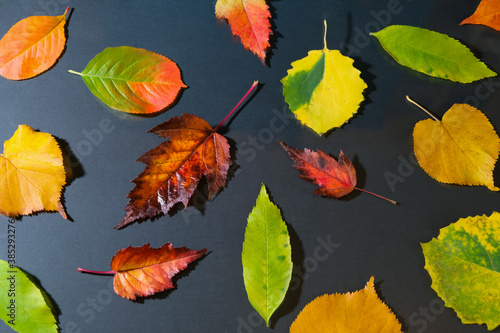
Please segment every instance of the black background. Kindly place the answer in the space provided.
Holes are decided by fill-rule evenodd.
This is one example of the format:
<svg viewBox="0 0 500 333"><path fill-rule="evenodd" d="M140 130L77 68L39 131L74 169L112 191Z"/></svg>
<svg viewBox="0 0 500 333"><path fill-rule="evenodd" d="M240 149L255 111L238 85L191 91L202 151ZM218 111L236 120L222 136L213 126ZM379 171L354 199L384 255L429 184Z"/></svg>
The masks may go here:
<svg viewBox="0 0 500 333"><path fill-rule="evenodd" d="M9 140L20 123L56 136L65 150L77 156L74 180L64 189L64 205L72 221L63 220L58 213L41 213L16 220L17 265L37 278L56 305L62 332L286 332L300 310L317 296L327 293L354 291L362 288L373 274L377 292L397 315L405 332L486 332L486 326L462 325L453 310L446 308L431 287L420 244L438 236L439 230L462 217L488 214L498 208L498 194L483 187L464 187L437 183L414 165L412 131L415 124L427 116L404 100L407 94L440 116L454 103L468 102L483 111L497 129L500 123L498 79L493 78L466 85L428 77L400 66L385 54L374 37L365 34L390 24L404 24L422 27L450 35L468 45L492 70L500 71L500 34L491 28L458 24L475 11L479 1L433 1L307 0L270 1L274 34L267 66L241 45L225 22L217 22L214 12L215 0L113 1L22 0L0 2L0 32L2 36L17 21L32 15L61 15L68 5L74 8L67 26L67 48L54 68L35 78L17 83L0 77L0 140ZM113 227L122 219L132 181L145 167L135 159L161 142L159 138L145 132L172 117L191 112L216 126L256 79L261 88L221 132L230 141L236 166L225 188L211 201L204 200L204 188L198 191L192 207L177 209L173 214L115 231ZM323 19L328 20L328 47L350 55L368 85L364 102L355 118L322 138L293 119L276 116L290 113L282 95L281 79L294 61L306 56L308 51L323 48ZM153 117L133 116L109 109L91 94L80 77L68 73L69 68L80 72L93 57L107 47L124 45L142 48L167 56L178 64L188 88L183 91L178 103L172 108ZM272 318L272 330L267 329L248 302L242 279L241 252L247 217L264 182L289 227L295 268L292 283L284 302ZM76 267L108 271L110 260L118 249L148 243L157 248L166 242L195 249L208 248L209 254L175 278L176 289L134 303L112 293L111 277L76 273ZM357 168L359 186L401 202L398 207L365 193L353 193L340 201L313 195L315 186L299 178L278 139L295 148L320 149L337 157L341 148ZM316 248L329 239L337 246L331 255L319 258ZM0 232L1 244L6 243L8 217L0 217L3 226ZM0 258L6 259L7 245L0 247ZM107 123L112 130L102 133L100 123ZM386 180L390 175L400 177L397 183ZM11 331L1 323L0 331Z"/></svg>

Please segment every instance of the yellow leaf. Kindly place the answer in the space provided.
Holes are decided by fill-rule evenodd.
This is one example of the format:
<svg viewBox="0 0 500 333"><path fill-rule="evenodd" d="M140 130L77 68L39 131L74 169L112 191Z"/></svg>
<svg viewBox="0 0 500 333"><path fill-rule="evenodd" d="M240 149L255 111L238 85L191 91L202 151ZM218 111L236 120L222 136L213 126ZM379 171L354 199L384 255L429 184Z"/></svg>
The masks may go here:
<svg viewBox="0 0 500 333"><path fill-rule="evenodd" d="M67 218L60 200L61 191L66 182L62 153L55 138L47 133L37 132L27 125L19 125L12 138L4 142L4 153L0 155L0 213L13 217L20 215L25 215L42 210L53 211L57 210L63 217Z"/></svg>
<svg viewBox="0 0 500 333"><path fill-rule="evenodd" d="M311 128L320 135L333 128L343 126L357 111L360 104L364 99L363 92L367 85L360 77L360 71L353 66L354 60L341 54L338 50L328 50L326 43L326 21L325 23L325 32L324 49L309 51L308 56L292 63L292 69L288 70L287 75L281 81L283 85L283 95L291 110L301 122Z"/></svg>
<svg viewBox="0 0 500 333"><path fill-rule="evenodd" d="M378 297L374 288L374 277L371 277L364 289L351 293L326 295L320 296L304 307L304 308L290 327L290 333L389 333L401 333L401 326L396 317L387 306Z"/></svg>
<svg viewBox="0 0 500 333"><path fill-rule="evenodd" d="M464 185L484 185L494 192L500 189L494 186L493 170L499 155L500 147L500 139L488 119L481 111L467 104L454 104L444 115L441 121L429 119L418 122L415 127L413 134L415 155L421 167L433 178L440 182Z"/></svg>

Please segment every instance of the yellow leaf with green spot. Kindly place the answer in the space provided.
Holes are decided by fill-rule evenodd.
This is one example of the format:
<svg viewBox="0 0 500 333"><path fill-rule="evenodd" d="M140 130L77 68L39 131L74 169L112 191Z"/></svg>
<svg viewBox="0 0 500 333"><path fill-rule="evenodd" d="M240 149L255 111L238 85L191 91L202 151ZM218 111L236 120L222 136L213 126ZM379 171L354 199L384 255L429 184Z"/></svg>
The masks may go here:
<svg viewBox="0 0 500 333"><path fill-rule="evenodd" d="M360 78L360 71L353 66L354 60L341 54L338 50L328 50L326 43L326 21L325 24L325 31L324 50L310 50L307 57L291 63L292 67L281 81L283 85L283 93L286 102L291 110L295 114L297 119L320 135L347 122L357 111L360 104L364 99L363 92L367 87L366 83Z"/></svg>
<svg viewBox="0 0 500 333"><path fill-rule="evenodd" d="M425 266L432 279L432 287L443 300L446 306L454 309L464 324L486 324L490 331L500 326L500 213L494 212L490 217L485 215L463 218L440 230L439 237L427 243L421 244L426 262Z"/></svg>

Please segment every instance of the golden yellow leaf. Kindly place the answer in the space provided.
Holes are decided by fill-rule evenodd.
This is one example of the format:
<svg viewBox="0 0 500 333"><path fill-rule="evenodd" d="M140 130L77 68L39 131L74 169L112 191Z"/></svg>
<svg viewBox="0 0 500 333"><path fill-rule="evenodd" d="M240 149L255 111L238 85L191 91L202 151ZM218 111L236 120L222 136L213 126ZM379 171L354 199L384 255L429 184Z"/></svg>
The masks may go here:
<svg viewBox="0 0 500 333"><path fill-rule="evenodd" d="M372 276L366 285L364 289L352 293L325 295L320 296L304 307L304 308L290 327L290 333L348 333L352 332L361 333L401 333L401 326L396 317L387 306L378 297L374 288L374 277Z"/></svg>
<svg viewBox="0 0 500 333"><path fill-rule="evenodd" d="M480 111L472 106L465 104L454 104L444 115L441 121L429 119L418 122L415 127L413 134L415 155L421 167L433 178L440 182L464 185L484 185L494 192L500 189L494 186L493 170L499 155L500 147L500 139L486 116Z"/></svg>
<svg viewBox="0 0 500 333"><path fill-rule="evenodd" d="M47 133L37 132L27 125L20 125L10 140L5 141L3 154L0 154L0 213L12 217L29 214L42 210L53 211L57 210L63 217L67 218L60 200L61 191L66 182L62 153L57 142L53 136Z"/></svg>

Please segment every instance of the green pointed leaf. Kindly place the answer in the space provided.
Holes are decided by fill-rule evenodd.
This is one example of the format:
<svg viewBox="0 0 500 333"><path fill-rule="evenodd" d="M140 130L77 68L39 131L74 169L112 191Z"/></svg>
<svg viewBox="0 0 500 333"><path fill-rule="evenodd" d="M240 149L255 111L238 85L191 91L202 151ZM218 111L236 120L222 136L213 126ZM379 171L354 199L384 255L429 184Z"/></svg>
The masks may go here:
<svg viewBox="0 0 500 333"><path fill-rule="evenodd" d="M279 209L270 200L263 184L255 206L248 218L242 254L243 271L244 283L250 303L265 320L268 327L270 318L282 302L288 289L292 273L291 248L289 236L286 224L282 219Z"/></svg>
<svg viewBox="0 0 500 333"><path fill-rule="evenodd" d="M182 80L180 71L176 63L165 57L150 51L126 46L120 47L109 47L92 59L81 73L70 70L70 73L80 75L93 94L110 107L124 112L146 114L157 112L167 107L175 101L181 88L187 87Z"/></svg>
<svg viewBox="0 0 500 333"><path fill-rule="evenodd" d="M489 69L485 64L475 57L471 51L464 45L457 40L443 34L425 29L416 27L400 25L393 25L387 27L380 31L370 34L377 38L383 47L399 64L428 75L431 76L463 83L469 83L483 78L496 76L497 74Z"/></svg>
<svg viewBox="0 0 500 333"><path fill-rule="evenodd" d="M1 295L0 300L0 318L10 327L14 330L21 333L38 332L50 333L51 332L58 332L58 327L47 298L43 291L35 284L30 279L28 275L18 268L7 263L6 261L0 260L0 291Z"/></svg>
<svg viewBox="0 0 500 333"><path fill-rule="evenodd" d="M360 76L360 71L353 66L354 60L341 54L338 50L328 50L326 43L326 22L325 25L325 38L323 50L311 50L306 57L291 63L292 68L288 70L287 76L282 79L284 97L291 111L296 115L297 119L320 135L333 128L342 126L357 112L360 104L364 99L363 92L367 86Z"/></svg>
<svg viewBox="0 0 500 333"><path fill-rule="evenodd" d="M500 324L500 213L494 211L491 216L479 216L463 218L440 230L439 237L421 245L424 253L426 263L425 267L432 278L432 287L444 302L446 306L454 309L464 324L476 323L481 324L485 323L490 331Z"/></svg>

